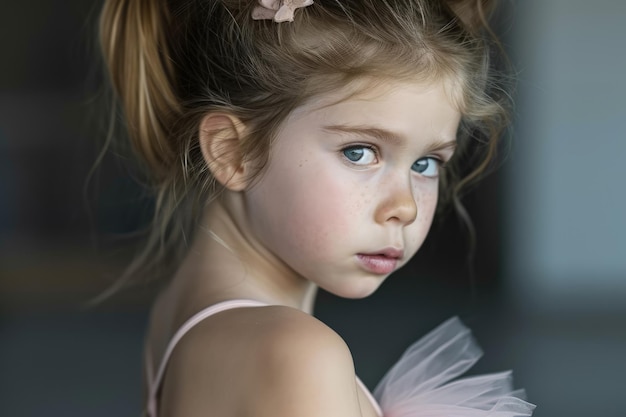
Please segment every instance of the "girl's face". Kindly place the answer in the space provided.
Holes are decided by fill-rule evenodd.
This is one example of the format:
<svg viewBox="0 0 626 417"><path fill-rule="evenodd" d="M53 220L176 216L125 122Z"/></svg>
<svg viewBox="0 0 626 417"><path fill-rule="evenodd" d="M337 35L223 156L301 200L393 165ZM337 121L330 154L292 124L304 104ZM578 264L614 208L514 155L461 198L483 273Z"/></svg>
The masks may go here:
<svg viewBox="0 0 626 417"><path fill-rule="evenodd" d="M388 275L408 262L424 241L432 221L438 197L438 170L453 154L460 114L450 101L442 83L395 83L375 87L345 99L350 90L330 94L297 109L285 122L271 149L269 163L260 180L245 193L250 232L278 261L287 264L294 272L336 295L349 298L365 297L375 291Z"/></svg>

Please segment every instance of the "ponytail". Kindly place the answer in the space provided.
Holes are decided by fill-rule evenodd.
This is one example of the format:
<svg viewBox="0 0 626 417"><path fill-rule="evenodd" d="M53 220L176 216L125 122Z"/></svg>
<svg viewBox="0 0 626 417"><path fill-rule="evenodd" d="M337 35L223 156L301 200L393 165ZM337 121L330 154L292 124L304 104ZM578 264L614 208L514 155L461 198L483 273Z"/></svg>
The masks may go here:
<svg viewBox="0 0 626 417"><path fill-rule="evenodd" d="M168 57L168 51L164 30L167 26L167 18L161 0L110 0L105 3L100 20L100 40L105 61L115 93L120 101L126 118L127 127L134 150L138 153L158 181L164 179L177 159L178 150L172 140L171 133L176 115L180 113L180 105L172 84L174 77L173 69Z"/></svg>
<svg viewBox="0 0 626 417"><path fill-rule="evenodd" d="M122 107L127 131L133 151L137 154L156 191L154 211L151 223L145 231L147 236L145 244L119 278L107 289L88 303L94 306L108 298L128 283L135 282L138 274L146 278L159 272L165 274L172 271L163 267L169 263L175 266L185 248L177 244L184 236L187 229L184 223L190 216L176 217L175 213L180 205L180 194L174 191L180 175L180 153L184 146L174 133L174 128L183 112L174 86L175 76L165 35L169 29L169 21L164 0L106 0L100 16L99 31L101 50L116 99ZM114 132L112 119L109 134ZM176 262L168 262L171 256L175 258Z"/></svg>

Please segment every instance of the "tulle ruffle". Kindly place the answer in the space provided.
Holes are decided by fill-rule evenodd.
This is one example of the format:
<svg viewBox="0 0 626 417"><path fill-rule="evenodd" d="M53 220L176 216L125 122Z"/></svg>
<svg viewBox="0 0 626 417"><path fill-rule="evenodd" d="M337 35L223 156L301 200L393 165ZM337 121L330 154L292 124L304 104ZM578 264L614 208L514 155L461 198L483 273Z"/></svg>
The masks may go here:
<svg viewBox="0 0 626 417"><path fill-rule="evenodd" d="M384 417L507 417L530 416L535 406L523 400L524 394L523 390L513 390L511 372L504 372L464 378L449 382L472 367L483 353L475 342L469 330L456 317L447 321L408 348L401 358L388 372L375 389L374 395L382 410Z"/></svg>

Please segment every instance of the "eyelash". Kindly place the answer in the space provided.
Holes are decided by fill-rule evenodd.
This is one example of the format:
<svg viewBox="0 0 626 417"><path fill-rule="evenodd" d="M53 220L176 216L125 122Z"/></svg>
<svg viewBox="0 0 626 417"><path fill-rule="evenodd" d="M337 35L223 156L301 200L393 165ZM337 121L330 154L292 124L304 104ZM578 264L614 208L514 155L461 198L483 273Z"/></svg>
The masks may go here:
<svg viewBox="0 0 626 417"><path fill-rule="evenodd" d="M374 154L374 158L375 157L377 161L379 157L379 151L377 147L373 145L369 144L351 144L353 145L346 146L341 149L340 152L344 159L348 162L355 165L359 165L354 161L350 160L345 154L345 152L351 150L366 149L370 151Z"/></svg>
<svg viewBox="0 0 626 417"><path fill-rule="evenodd" d="M432 178L438 178L440 174L441 168L442 170L444 166L444 162L439 158L431 156L426 156L428 157L421 158L416 161L415 160L414 166L418 161L429 160L434 161L436 165L435 169L437 169L435 173L431 175L428 175L423 172L420 172L414 171L421 175L425 177Z"/></svg>

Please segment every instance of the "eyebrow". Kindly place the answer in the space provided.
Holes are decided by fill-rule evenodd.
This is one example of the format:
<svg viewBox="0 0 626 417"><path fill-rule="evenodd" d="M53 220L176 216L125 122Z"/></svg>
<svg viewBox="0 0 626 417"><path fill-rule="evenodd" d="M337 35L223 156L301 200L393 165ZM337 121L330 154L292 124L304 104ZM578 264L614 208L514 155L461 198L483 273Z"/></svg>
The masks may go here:
<svg viewBox="0 0 626 417"><path fill-rule="evenodd" d="M337 133L345 133L371 137L390 144L396 145L400 145L405 142L401 135L391 131L377 127L371 126L360 126L338 125L330 125L324 127L324 130ZM438 151L450 149L453 150L456 148L457 144L456 138L449 140L438 138L428 147L428 152Z"/></svg>

